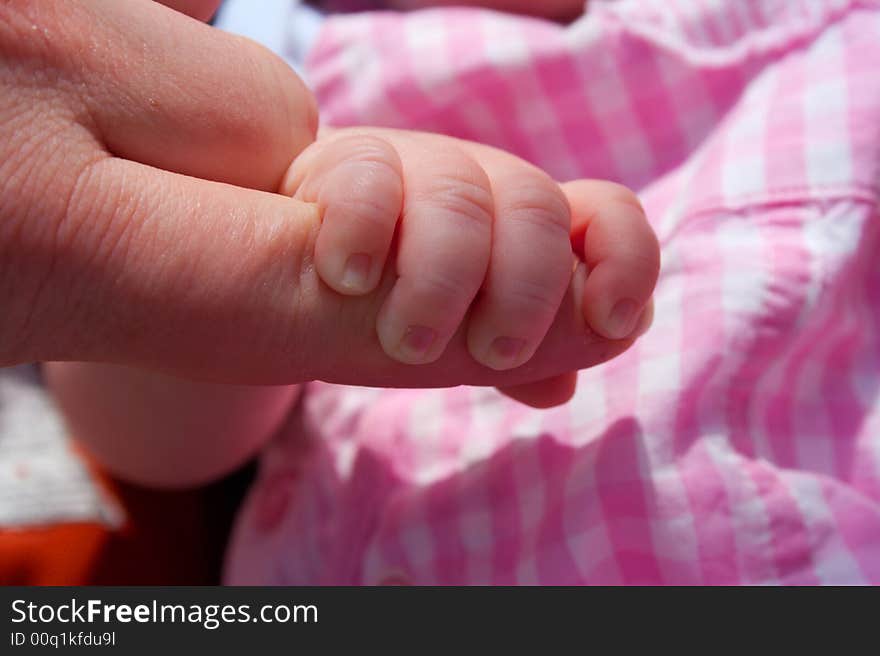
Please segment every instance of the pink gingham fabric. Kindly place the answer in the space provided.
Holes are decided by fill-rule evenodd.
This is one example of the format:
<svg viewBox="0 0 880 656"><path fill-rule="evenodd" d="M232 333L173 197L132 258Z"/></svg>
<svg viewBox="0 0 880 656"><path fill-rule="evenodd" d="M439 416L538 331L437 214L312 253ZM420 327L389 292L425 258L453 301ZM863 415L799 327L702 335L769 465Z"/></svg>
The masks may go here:
<svg viewBox="0 0 880 656"><path fill-rule="evenodd" d="M542 412L523 407L490 389L378 390L311 383L288 427L269 448L237 526L228 561L228 582L267 584L880 584L880 118L880 4L866 0L623 0L591 3L583 18L567 26L480 10L448 9L402 14L379 12L329 17L312 54L308 69L327 123L383 125L448 133L509 149L562 179L600 176L637 188L663 245L654 327L634 348L613 362L581 373L577 396L566 406Z"/></svg>

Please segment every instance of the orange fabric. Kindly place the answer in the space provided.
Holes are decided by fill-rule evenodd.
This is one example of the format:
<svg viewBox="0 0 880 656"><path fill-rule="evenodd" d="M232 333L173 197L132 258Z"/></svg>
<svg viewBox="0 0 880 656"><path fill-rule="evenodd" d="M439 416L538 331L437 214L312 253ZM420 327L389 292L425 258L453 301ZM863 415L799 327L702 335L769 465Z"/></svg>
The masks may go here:
<svg viewBox="0 0 880 656"><path fill-rule="evenodd" d="M118 531L93 523L75 523L20 529L0 529L0 585L203 585L219 583L224 549L229 526L240 496L240 485L232 485L227 481L194 491L164 492L143 489L117 482L111 486L129 518L127 524Z"/></svg>
<svg viewBox="0 0 880 656"><path fill-rule="evenodd" d="M230 526L239 503L253 473L252 465L215 484L190 491L159 491L142 488L117 481L106 475L91 457L73 442L72 446L99 485L122 506L127 520L122 528L115 530L96 522L62 523L56 525L22 528L0 528L0 585L212 585L220 582L223 556Z"/></svg>
<svg viewBox="0 0 880 656"><path fill-rule="evenodd" d="M23 529L0 529L0 585L80 585L88 582L91 570L108 536L107 530L96 524L81 523Z"/></svg>

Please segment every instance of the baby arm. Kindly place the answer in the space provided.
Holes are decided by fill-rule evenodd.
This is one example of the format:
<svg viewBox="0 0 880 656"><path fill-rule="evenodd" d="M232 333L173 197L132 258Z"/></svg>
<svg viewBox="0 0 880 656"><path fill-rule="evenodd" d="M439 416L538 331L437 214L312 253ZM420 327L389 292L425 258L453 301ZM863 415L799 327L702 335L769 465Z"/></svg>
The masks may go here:
<svg viewBox="0 0 880 656"><path fill-rule="evenodd" d="M275 432L299 394L299 386L251 386L218 384L190 381L150 371L117 365L89 363L47 363L44 368L47 383L73 437L111 473L125 480L154 487L186 487L208 482L231 472L255 454Z"/></svg>

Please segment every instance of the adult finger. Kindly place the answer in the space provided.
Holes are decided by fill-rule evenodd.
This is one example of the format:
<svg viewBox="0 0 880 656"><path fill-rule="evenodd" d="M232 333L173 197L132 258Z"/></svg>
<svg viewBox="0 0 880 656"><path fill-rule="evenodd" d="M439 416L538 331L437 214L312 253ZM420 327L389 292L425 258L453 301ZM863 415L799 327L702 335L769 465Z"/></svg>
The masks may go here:
<svg viewBox="0 0 880 656"><path fill-rule="evenodd" d="M193 176L254 188L274 191L294 156L314 140L318 118L313 97L295 73L277 56L250 40L213 29L151 0L70 0L66 2L19 3L17 22L41 26L40 37L21 41L38 53L54 76L63 78L79 104L77 119L92 130L99 141L112 155Z"/></svg>

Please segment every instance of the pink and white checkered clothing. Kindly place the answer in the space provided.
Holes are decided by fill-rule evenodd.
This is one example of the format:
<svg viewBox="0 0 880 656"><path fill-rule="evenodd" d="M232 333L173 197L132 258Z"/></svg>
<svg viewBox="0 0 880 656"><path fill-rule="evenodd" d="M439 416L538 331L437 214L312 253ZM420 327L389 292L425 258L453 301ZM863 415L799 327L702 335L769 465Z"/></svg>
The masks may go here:
<svg viewBox="0 0 880 656"><path fill-rule="evenodd" d="M585 16L569 27L481 10L449 9L400 14L378 12L329 17L310 59L309 72L327 123L383 125L443 132L504 147L561 178L612 178L638 189L661 240L663 257L654 328L621 358L581 374L573 402L549 411L531 410L486 389L378 390L312 383L289 427L264 455L258 480L239 519L228 562L229 583L368 584L405 581L420 584L837 584L880 583L880 75L880 3L863 0L593 0Z"/></svg>

